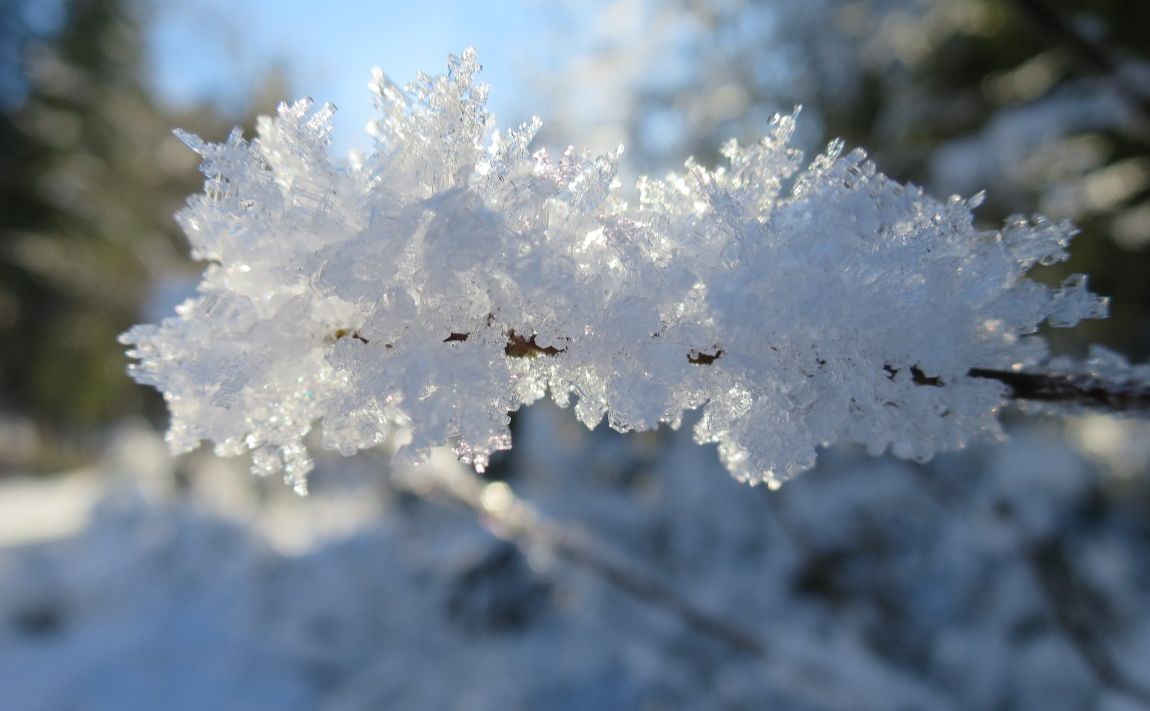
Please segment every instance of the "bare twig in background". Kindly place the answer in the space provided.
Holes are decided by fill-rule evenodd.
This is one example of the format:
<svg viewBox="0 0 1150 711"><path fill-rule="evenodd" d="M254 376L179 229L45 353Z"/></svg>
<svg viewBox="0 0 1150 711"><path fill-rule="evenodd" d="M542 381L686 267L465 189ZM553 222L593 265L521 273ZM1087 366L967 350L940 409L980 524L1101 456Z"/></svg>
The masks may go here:
<svg viewBox="0 0 1150 711"><path fill-rule="evenodd" d="M1098 631L1099 601L1093 592L1077 581L1057 541L1053 539L1036 540L1016 525L1014 529L1019 560L1041 592L1043 605L1064 640L1077 654L1101 686L1122 695L1144 707L1150 708L1150 688L1127 673L1115 660L1106 641ZM956 516L953 492L940 488L937 478L924 475L921 469L907 467L910 478L939 508L943 515Z"/></svg>
<svg viewBox="0 0 1150 711"><path fill-rule="evenodd" d="M1055 45L1064 47L1094 73L1104 78L1118 96L1137 114L1138 122L1136 128L1139 137L1145 140L1150 137L1150 94L1131 83L1124 72L1121 61L1110 48L1079 30L1075 25L1044 0L1013 0L1013 3L1037 31Z"/></svg>
<svg viewBox="0 0 1150 711"><path fill-rule="evenodd" d="M603 550L585 534L545 519L530 504L520 499L505 482L484 482L469 472L441 470L433 472L420 470L417 476L397 476L397 483L407 490L422 497L464 506L478 513L485 526L496 536L510 540L527 549L539 548L595 574L607 582L646 603L670 613L696 632L719 641L744 654L766 659L768 655L767 645L734 623L702 609L655 575L643 571L632 561L623 561L617 553Z"/></svg>
<svg viewBox="0 0 1150 711"><path fill-rule="evenodd" d="M1029 544L1023 556L1042 594L1051 616L1063 635L1102 684L1150 708L1150 687L1129 675L1116 661L1106 642L1097 631L1097 600L1091 601L1089 592L1075 581L1074 575L1055 540Z"/></svg>
<svg viewBox="0 0 1150 711"><path fill-rule="evenodd" d="M945 708L945 696L925 680L903 676L879 664L872 665L857 657L855 668L841 669L827 663L833 655L814 640L804 640L800 647L780 653L777 646L748 631L746 625L703 609L657 575L573 525L551 520L516 495L505 481L485 481L467 469L433 466L392 474L393 484L420 498L442 504L460 506L477 515L484 526L495 536L511 541L526 552L541 550L595 575L608 584L632 596L639 603L668 613L698 635L717 641L750 660L763 664L763 673L776 680L781 690L798 680L806 688L807 680L818 678L818 693L825 703L819 708L855 708L849 700L859 693L873 693L866 680L877 674L916 693L920 708Z"/></svg>

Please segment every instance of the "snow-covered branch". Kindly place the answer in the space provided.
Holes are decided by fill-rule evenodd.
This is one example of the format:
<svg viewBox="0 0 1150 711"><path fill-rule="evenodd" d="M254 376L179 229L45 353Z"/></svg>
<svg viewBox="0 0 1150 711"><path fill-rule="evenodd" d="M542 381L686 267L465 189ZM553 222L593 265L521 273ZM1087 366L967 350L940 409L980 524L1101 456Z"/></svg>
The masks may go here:
<svg viewBox="0 0 1150 711"><path fill-rule="evenodd" d="M1025 277L1031 266L1065 260L1073 225L1016 217L996 232L975 229L972 214L981 198L938 200L879 174L860 150L846 153L837 141L808 164L790 142L798 115L777 116L757 146L727 145L727 166L711 170L688 161L682 173L638 182L636 200L625 200L614 178L619 152L598 156L569 149L558 158L529 148L540 120L504 132L493 129L474 51L450 60L446 76L421 76L403 90L377 71L371 85L378 107L372 155L347 163L328 154L333 108L300 101L261 121L251 142L236 132L222 145L182 136L203 158L206 187L178 216L197 258L210 262L196 296L158 326L138 326L127 333L134 378L163 391L173 414L168 443L181 452L208 440L225 456L251 450L258 473L282 472L302 492L311 463L304 438L320 422L323 446L350 455L400 430L407 458L420 459L433 446L450 444L462 460L482 469L493 451L511 446L507 414L548 394L592 427L604 418L621 431L678 425L685 410L703 408L695 438L717 444L726 467L740 480L776 484L813 465L818 445L844 441L918 460L1000 432L995 414L1010 397L1028 397L1023 375L1048 361L1038 325L1067 326L1106 315L1106 301L1090 293L1082 276L1051 289Z"/></svg>

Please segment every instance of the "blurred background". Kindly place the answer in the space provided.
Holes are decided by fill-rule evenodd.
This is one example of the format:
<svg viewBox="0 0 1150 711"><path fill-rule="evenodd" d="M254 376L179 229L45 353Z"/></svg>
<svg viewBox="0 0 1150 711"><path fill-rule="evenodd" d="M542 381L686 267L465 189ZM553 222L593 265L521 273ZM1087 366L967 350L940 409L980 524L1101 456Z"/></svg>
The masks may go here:
<svg viewBox="0 0 1150 711"><path fill-rule="evenodd" d="M171 216L201 184L194 155L170 134L178 126L217 141L284 101L307 95L339 106L333 151L366 150L369 69L377 65L402 84L470 45L478 48L500 125L543 117L539 145L607 151L625 143L623 178L677 169L688 155L713 165L724 139L757 140L772 113L802 104L801 140L811 156L835 136L868 150L884 172L939 194L989 192L978 218L989 228L1016 212L1072 219L1081 227L1070 262L1035 274L1044 281L1083 271L1112 302L1112 318L1050 336L1058 351L1078 356L1099 342L1140 361L1150 356L1150 8L1144 0L636 0L377 3L253 0L0 0L0 681L5 709L212 709L1150 708L1150 424L1096 416L1049 420L1010 416L1012 438L918 466L838 448L824 453L816 470L774 493L739 486L725 475L713 450L691 444L689 429L626 436L582 429L570 413L541 404L515 416L516 448L493 463L476 510L431 498L381 453L321 460L307 500L202 451L173 461L162 444L166 413L158 394L129 382L117 335L134 323L158 320L191 292L199 273ZM588 544L583 561L536 540L518 546L490 534L499 503L517 495L542 520ZM446 455L420 474L455 481L462 472Z"/></svg>

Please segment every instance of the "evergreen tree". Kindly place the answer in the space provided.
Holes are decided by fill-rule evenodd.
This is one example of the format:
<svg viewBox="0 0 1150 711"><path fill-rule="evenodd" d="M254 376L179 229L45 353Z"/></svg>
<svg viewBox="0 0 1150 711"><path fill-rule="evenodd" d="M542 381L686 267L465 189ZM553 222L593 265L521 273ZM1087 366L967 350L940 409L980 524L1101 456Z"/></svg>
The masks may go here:
<svg viewBox="0 0 1150 711"><path fill-rule="evenodd" d="M233 122L207 106L179 112L162 106L149 90L144 62L143 7L132 0L66 0L56 5L25 0L4 0L0 40L0 55L7 57L0 85L0 321L0 411L16 412L34 422L43 442L40 466L64 465L79 444L97 437L101 426L126 413L162 412L150 395L130 386L115 336L137 320L157 274L185 266L183 241L171 216L196 187L196 157L170 134L176 125L221 136Z"/></svg>

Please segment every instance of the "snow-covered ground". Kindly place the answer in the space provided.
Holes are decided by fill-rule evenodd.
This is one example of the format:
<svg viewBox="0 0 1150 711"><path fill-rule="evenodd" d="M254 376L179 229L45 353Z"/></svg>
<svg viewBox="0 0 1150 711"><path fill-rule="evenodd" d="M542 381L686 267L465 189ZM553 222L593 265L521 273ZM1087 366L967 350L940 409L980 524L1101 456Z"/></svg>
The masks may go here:
<svg viewBox="0 0 1150 711"><path fill-rule="evenodd" d="M522 550L488 533L475 512L426 500L397 483L459 470L448 454L413 472L392 472L382 456L322 461L305 500L275 482L250 478L244 464L195 455L172 464L155 434L126 427L99 468L48 481L7 480L0 489L0 708L15 711L74 709L746 709L1141 708L1150 700L1150 454L1148 425L1099 419L1037 424L1014 433L1011 443L938 458L926 468L838 449L824 454L817 469L775 492L738 486L722 469L713 450L695 446L684 431L624 436L602 430L588 435L568 412L536 405L519 420L515 453L490 470L555 526L577 534L642 577L664 581L677 599L756 642L750 653L618 581L538 546Z"/></svg>

